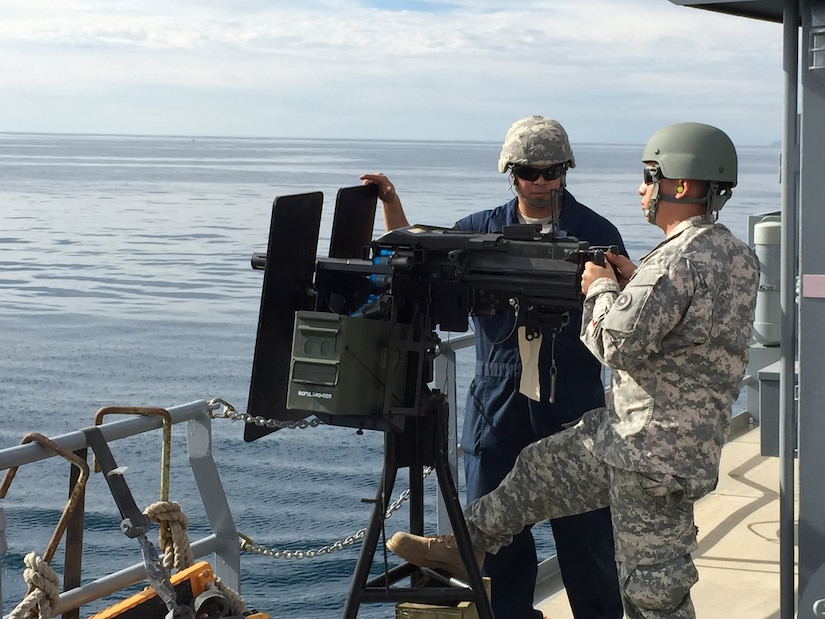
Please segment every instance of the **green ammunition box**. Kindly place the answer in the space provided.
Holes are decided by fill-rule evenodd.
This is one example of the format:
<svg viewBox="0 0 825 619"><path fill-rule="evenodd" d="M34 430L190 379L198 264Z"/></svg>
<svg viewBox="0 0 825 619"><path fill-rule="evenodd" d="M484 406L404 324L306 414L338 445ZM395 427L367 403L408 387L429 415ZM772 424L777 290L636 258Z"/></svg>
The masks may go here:
<svg viewBox="0 0 825 619"><path fill-rule="evenodd" d="M384 413L385 397L389 389L389 404L398 406L402 404L407 374L408 356L402 347L409 326L386 321L352 317L327 312L297 311L295 318L287 402L287 409L334 415L371 415Z"/></svg>
<svg viewBox="0 0 825 619"><path fill-rule="evenodd" d="M478 613L474 602L462 601L453 606L404 602L396 605L396 619L478 619ZM490 591L490 577L483 577L484 586L489 599Z"/></svg>

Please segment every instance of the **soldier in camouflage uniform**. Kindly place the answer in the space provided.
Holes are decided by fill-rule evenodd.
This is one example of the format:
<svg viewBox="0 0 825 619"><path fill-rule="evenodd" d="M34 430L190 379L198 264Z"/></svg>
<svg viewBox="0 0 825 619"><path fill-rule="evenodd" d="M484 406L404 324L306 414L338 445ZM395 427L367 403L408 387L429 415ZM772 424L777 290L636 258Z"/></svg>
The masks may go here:
<svg viewBox="0 0 825 619"><path fill-rule="evenodd" d="M535 400L520 391L522 371L518 340L511 313L473 317L473 329L476 334L476 371L467 396L461 440L468 504L495 489L511 469L523 447L573 425L586 411L606 405L601 365L579 339L582 311L570 312L569 323L561 332L543 328L538 353L538 368L541 397ZM499 173L509 173L515 196L501 206L474 213L456 222L457 229L498 234L505 225L520 223L541 224L547 232L554 224L556 236L572 235L596 245L616 245L622 255L626 250L616 226L578 201L566 187L566 171L576 165L566 132L557 120L535 115L514 122L507 131L498 160ZM609 508L605 508L550 521L559 565L574 619L621 619L622 611ZM532 605L539 564L531 526L544 518L525 523L504 547L486 557L482 572L491 578L491 602L495 615L509 619L541 619L542 613ZM363 179L377 184L388 229L407 225L399 199L385 175L364 175Z"/></svg>
<svg viewBox="0 0 825 619"><path fill-rule="evenodd" d="M629 618L693 618L695 614L689 591L699 577L690 555L698 547L693 514L694 502L714 488L732 404L737 399L745 371L758 282L758 261L752 251L715 220L737 179L737 155L729 137L717 128L695 122L667 126L652 136L643 153L645 179L639 190L647 219L662 229L667 237L635 266L626 258L608 253L609 266L586 265L581 284L586 296L581 338L590 350L611 369L612 401L607 407L589 411L575 427L531 444L522 451L514 468L498 488L470 505L465 513L473 546L493 553L525 524L610 506L625 614ZM399 554L412 563L452 569L463 565L449 537L421 538L400 532L393 545Z"/></svg>

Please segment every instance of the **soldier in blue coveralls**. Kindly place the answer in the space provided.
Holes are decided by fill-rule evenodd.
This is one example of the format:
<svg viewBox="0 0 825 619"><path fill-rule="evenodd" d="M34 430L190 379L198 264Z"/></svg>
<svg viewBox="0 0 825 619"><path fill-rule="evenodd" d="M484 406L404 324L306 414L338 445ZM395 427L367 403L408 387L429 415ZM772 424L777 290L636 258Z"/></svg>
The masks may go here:
<svg viewBox="0 0 825 619"><path fill-rule="evenodd" d="M580 341L581 312L570 312L569 324L556 334L547 329L543 333L538 364L539 400L532 399L520 391L522 368L513 313L473 317L476 340L476 370L467 399L461 445L463 450L468 504L496 488L513 466L520 451L529 444L574 424L584 412L606 404L600 364ZM516 197L501 206L469 215L455 223L457 229L496 234L506 225L520 223L541 224L546 232L555 225L557 234L574 236L594 246L617 245L621 254L626 254L621 236L613 224L576 200L565 187L567 170L576 166L566 132L559 122L537 115L514 122L508 131L499 157L499 172L509 174ZM550 520L562 577L575 619L616 619L622 616L609 507L597 511ZM485 555L482 573L491 577L493 610L496 617L511 619L541 619L542 613L532 607L538 561L530 524L497 553ZM382 174L364 174L361 181L377 184L387 230L409 225L398 196L388 178Z"/></svg>

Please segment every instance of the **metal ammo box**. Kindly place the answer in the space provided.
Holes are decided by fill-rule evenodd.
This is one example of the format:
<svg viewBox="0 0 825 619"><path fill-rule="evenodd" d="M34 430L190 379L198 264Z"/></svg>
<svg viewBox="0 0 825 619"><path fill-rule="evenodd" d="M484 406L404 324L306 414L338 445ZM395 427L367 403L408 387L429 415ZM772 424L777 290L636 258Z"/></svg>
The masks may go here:
<svg viewBox="0 0 825 619"><path fill-rule="evenodd" d="M401 405L407 376L407 355L393 344L401 340L392 336L404 336L409 326L386 321L352 317L329 312L297 311L295 317L287 402L287 409L334 415L371 415L384 413L385 391L390 390L389 404Z"/></svg>
<svg viewBox="0 0 825 619"><path fill-rule="evenodd" d="M395 618L398 619L478 619L479 615L476 606L473 602L463 601L454 606L435 605L419 603L406 602L397 604ZM486 593L489 599L490 593L490 577L483 577L482 579Z"/></svg>

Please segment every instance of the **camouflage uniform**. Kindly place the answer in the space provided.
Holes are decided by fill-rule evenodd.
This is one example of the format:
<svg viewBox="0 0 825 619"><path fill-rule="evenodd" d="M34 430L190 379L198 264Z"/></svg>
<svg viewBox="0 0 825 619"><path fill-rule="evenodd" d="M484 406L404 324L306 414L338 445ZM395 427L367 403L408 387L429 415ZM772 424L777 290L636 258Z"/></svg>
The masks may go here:
<svg viewBox="0 0 825 619"><path fill-rule="evenodd" d="M733 401L737 399L745 370L759 273L758 262L752 251L725 227L702 215L685 220L643 260L622 292L615 281L603 277L590 286L585 303L581 339L595 355L612 369L612 405L588 412L575 427L532 444L523 450L513 470L497 489L468 506L466 516L474 545L491 552L508 543L513 533L530 523L610 506L625 611L628 618L695 617L689 591L699 577L689 554L697 548L692 504L715 487L721 451Z"/></svg>

